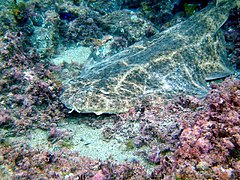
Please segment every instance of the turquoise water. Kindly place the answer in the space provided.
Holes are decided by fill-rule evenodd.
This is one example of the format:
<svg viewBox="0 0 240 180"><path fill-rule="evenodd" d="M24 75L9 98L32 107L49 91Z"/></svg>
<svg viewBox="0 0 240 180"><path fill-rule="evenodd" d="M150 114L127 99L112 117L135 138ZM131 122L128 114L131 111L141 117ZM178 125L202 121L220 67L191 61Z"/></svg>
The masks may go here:
<svg viewBox="0 0 240 180"><path fill-rule="evenodd" d="M156 96L141 97L136 105L124 113L106 114L76 113L79 97L75 87L70 92L77 95L70 96L72 109L66 109L67 103L63 104L59 98L70 84L74 86L74 82L78 82L80 73L83 77L85 72L90 72L101 62L120 57L127 60L130 50L139 52L152 47L155 42L162 37L157 33L173 31L190 17L204 8L205 4L191 2L188 7L198 7L191 14L177 1L158 2L144 1L76 1L72 0L46 1L35 0L28 1L18 0L17 4L12 1L0 1L0 45L1 49L0 70L0 176L6 179L72 179L76 178L89 179L94 177L100 179L146 179L152 177L152 179L177 178L203 179L207 177L217 178L222 176L223 171L228 173L228 178L238 178L239 156L239 145L236 140L239 136L239 104L234 95L239 91L238 60L236 19L233 14L222 28L227 43L219 47L217 42L222 42L221 33L216 33L216 40L212 47L217 51L212 52L210 48L208 53L222 52L218 57L225 57L226 64L230 65L233 71L226 75L222 72L205 78L208 82L206 88L209 94L205 93L202 99L190 95L178 94L172 99ZM110 96L107 88L117 87L118 84L109 84L104 92L101 88L95 95ZM214 133L222 134L221 128L213 129L225 125L230 133L225 133L223 137L214 137ZM121 61L115 70L121 72L121 68L133 66L126 61ZM209 159L217 161L214 152L223 152L219 157L223 162L216 162L216 168ZM91 78L85 81L86 89L82 88L80 93L88 89L91 93ZM164 78L153 73L148 79L159 80ZM213 86L214 91L210 94L212 82L223 83L218 86ZM196 71L188 80L195 83ZM185 42L179 35L179 46ZM197 46L199 52L203 52L204 46ZM176 60L178 69L185 68ZM165 84L160 87L166 89L170 87ZM168 58L173 56L179 51L174 51ZM174 68L174 62L166 66ZM157 84L151 83L152 87L157 88ZM232 14L240 12L235 8ZM99 67L99 73L106 67ZM222 117L227 117L227 122L223 121ZM224 81L228 75L232 78ZM187 165L191 164L191 168L186 169ZM189 64L194 68L197 64ZM167 50L172 50L166 44ZM105 63L107 67L112 63ZM106 83L110 76L106 76ZM215 120L208 120L209 116ZM137 84L132 83L132 88ZM125 50L126 53L119 54ZM217 149L228 146L224 149ZM111 71L105 73L111 74Z"/></svg>

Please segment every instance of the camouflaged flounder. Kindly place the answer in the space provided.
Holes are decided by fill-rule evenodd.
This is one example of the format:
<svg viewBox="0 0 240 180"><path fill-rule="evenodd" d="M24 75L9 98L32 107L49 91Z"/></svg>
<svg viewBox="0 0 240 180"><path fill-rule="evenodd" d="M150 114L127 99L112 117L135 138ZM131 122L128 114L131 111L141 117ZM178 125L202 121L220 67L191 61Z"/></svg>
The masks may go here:
<svg viewBox="0 0 240 180"><path fill-rule="evenodd" d="M224 37L219 29L227 19L229 10L233 6L229 4L220 5L212 7L208 7L197 13L184 22L176 25L163 32L156 35L150 40L136 44L117 54L98 63L93 64L87 63L79 76L65 83L65 89L60 99L67 107L80 113L93 113L97 114L108 113L118 113L125 112L136 105L140 98L150 95L165 97L171 97L180 93L195 94L207 91L205 79L207 75L212 73L229 71L226 65L226 52L224 44Z"/></svg>

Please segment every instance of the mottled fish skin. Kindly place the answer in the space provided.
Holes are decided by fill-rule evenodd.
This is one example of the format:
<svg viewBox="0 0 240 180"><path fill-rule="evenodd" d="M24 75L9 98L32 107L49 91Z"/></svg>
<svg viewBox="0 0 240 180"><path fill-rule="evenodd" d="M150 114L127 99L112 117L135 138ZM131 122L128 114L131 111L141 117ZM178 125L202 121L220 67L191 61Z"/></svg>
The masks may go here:
<svg viewBox="0 0 240 180"><path fill-rule="evenodd" d="M205 79L205 81L213 81L221 79L223 79L230 76L234 74L234 72L223 72L221 73L213 73L208 75Z"/></svg>
<svg viewBox="0 0 240 180"><path fill-rule="evenodd" d="M226 59L226 53L224 37L221 32L220 28L228 18L229 11L232 6L231 2L217 6L209 6L194 15L187 20L168 29L156 35L151 39L140 44L136 44L117 54L98 63L91 65L90 63L86 64L79 76L65 83L65 89L60 99L67 107L80 113L94 113L98 115L104 113L119 113L128 111L130 108L136 106L140 99L150 95L162 97L172 97L181 93L191 94L195 94L207 91L207 85L205 79L207 74L216 72L231 71L227 68Z"/></svg>

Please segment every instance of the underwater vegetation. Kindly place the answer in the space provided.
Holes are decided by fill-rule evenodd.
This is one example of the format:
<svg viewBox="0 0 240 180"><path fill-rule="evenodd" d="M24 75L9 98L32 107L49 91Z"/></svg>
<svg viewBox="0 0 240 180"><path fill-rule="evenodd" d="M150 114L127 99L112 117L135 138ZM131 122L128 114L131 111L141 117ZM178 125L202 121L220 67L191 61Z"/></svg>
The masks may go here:
<svg viewBox="0 0 240 180"><path fill-rule="evenodd" d="M0 163L4 167L1 169L2 177L10 176L16 178L58 178L63 179L83 177L87 179L91 178L96 179L132 179L143 179L147 178L156 179L205 179L209 177L214 178L237 179L240 175L239 169L240 165L239 153L240 145L240 121L239 117L240 99L240 81L228 78L220 84L212 84L212 88L205 99L201 100L191 97L181 97L165 104L150 105L144 104L139 108L118 116L119 119L110 131L114 134L128 132L127 136L135 138L126 142L130 147L136 149L136 153L144 157L155 166L151 173L147 174L145 169L136 161L129 163L118 164L109 160L105 161L93 160L87 157L80 157L77 152L72 152L67 149L71 147L71 133L57 129L53 125L49 135L49 141L53 143L59 143L60 151L50 152L46 150L35 150L22 142L17 142L14 144L9 144L7 140L1 139L0 144ZM127 130L130 122L140 122L140 133L134 135L134 131L131 127ZM149 147L150 150L143 152L142 147ZM165 123L171 126L164 126ZM172 119L168 122L164 122L170 119Z"/></svg>
<svg viewBox="0 0 240 180"><path fill-rule="evenodd" d="M20 134L26 132L29 128L38 127L45 129L50 129L50 124L58 121L64 116L63 107L58 100L58 95L61 90L61 83L60 83L54 79L53 71L48 68L46 64L39 62L39 57L33 49L26 47L26 43L22 34L20 33L7 33L1 43L1 55L0 62L1 66L0 70L1 74L0 86L1 92L1 115L0 128L6 128L14 134Z"/></svg>
<svg viewBox="0 0 240 180"><path fill-rule="evenodd" d="M240 139L240 98L240 80L235 80L227 79L219 85L212 84L212 89L205 100L206 104L204 109L199 111L195 114L185 117L186 119L191 119L194 121L185 121L184 128L180 136L180 146L174 153L178 163L178 170L177 176L183 178L205 178L209 176L214 178L223 177L227 179L236 179L240 176L239 167L240 163L239 159ZM189 162L194 168L186 167ZM186 168L181 169L182 167Z"/></svg>
<svg viewBox="0 0 240 180"><path fill-rule="evenodd" d="M138 151L147 160L157 165L151 173L151 179L205 179L209 177L214 178L237 179L240 175L239 169L240 161L239 157L240 141L240 80L229 78L219 84L212 84L209 92L206 98L201 100L193 97L180 97L165 105L161 104L157 105L149 105L122 115L120 117L123 124L129 121L140 122L140 132L136 133L127 134L134 139L134 144ZM120 132L122 127L118 125L116 132ZM142 147L149 147L148 151L143 151Z"/></svg>
<svg viewBox="0 0 240 180"><path fill-rule="evenodd" d="M190 16L194 14L194 12L195 12L200 9L200 5L196 4L192 4L184 3L184 11L187 16Z"/></svg>
<svg viewBox="0 0 240 180"><path fill-rule="evenodd" d="M80 156L78 152L70 151L74 144L72 140L74 135L69 130L62 130L57 127L59 122L64 121L74 114L69 114L67 110L59 100L63 87L57 76L66 65L54 66L44 57L51 57L55 51L56 46L63 42L64 46L77 42L98 49L103 43L96 44L105 40L101 38L110 34L112 38L112 49L123 49L130 44L130 39L134 41L154 35L158 27L163 26L172 19L177 11L170 3L181 4L178 10L189 15L199 8L196 5L184 8L182 1L173 1L163 6L160 13L160 1L122 1L111 9L106 1L101 1L103 5L101 13L97 12L98 6L93 9L88 7L86 1L78 0L67 1L60 0L53 4L51 0L18 3L14 0L10 3L6 9L1 9L0 16L0 130L0 177L4 179L87 179L99 180L110 179L240 179L240 83L239 78L230 77L219 83L211 83L209 92L203 99L187 96L180 96L172 100L162 101L154 100L153 104L149 101L143 102L137 107L131 109L126 113L109 117L97 122L98 117L94 116L91 121L84 122L92 128L102 128L102 135L107 142L119 135L124 137L124 145L126 151L133 151L154 168L150 171L136 160L130 162L118 163L112 159L102 161ZM230 13L230 17L223 27L229 60L235 64L238 70L240 66L240 50L239 21L240 13L239 9L233 9ZM11 143L8 138L13 137L18 138L19 135L26 135L36 128L44 129L48 134L47 143L51 146L58 146L60 151L52 151L39 148L35 149L19 139L17 143ZM41 46L48 50L40 55L37 43L37 37L45 33L49 39L42 37ZM106 21L110 19L116 19L117 15L125 17L124 28L117 21ZM145 16L141 16L133 11L126 13L122 11L123 7L141 11ZM139 25L146 19L153 21L149 24L150 30ZM113 126L108 128L104 126L111 117ZM88 1L93 7L97 5L99 1ZM137 21L127 21L132 14ZM136 31L132 31L133 27L141 27ZM95 44L87 40L96 40ZM112 13L117 9L122 12ZM123 28L124 34L119 32ZM140 32L137 37L135 32ZM195 3L185 2L189 4Z"/></svg>
<svg viewBox="0 0 240 180"><path fill-rule="evenodd" d="M21 2L19 3L14 3L11 8L14 16L16 20L19 24L25 24L27 22L29 15L29 13L25 4L26 3Z"/></svg>

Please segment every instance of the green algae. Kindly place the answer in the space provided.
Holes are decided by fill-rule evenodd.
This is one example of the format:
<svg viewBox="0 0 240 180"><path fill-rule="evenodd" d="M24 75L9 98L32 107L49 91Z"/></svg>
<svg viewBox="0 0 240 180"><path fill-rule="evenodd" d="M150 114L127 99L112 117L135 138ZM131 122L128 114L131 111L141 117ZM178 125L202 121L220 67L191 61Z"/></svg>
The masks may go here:
<svg viewBox="0 0 240 180"><path fill-rule="evenodd" d="M126 148L127 151L132 150L136 147L135 146L133 139L129 139L125 142Z"/></svg>
<svg viewBox="0 0 240 180"><path fill-rule="evenodd" d="M198 4L194 4L184 3L184 11L187 16L191 16L192 15L199 9L199 5Z"/></svg>

